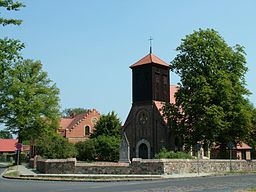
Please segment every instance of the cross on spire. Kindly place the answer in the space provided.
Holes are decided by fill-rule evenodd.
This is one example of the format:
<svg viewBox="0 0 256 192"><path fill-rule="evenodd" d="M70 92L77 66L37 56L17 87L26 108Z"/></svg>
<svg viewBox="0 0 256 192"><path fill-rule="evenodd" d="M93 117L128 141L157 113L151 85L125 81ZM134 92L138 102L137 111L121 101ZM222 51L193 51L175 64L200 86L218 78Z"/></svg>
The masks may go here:
<svg viewBox="0 0 256 192"><path fill-rule="evenodd" d="M150 55L152 52L152 43L153 39L150 35L150 38L148 39L150 42Z"/></svg>

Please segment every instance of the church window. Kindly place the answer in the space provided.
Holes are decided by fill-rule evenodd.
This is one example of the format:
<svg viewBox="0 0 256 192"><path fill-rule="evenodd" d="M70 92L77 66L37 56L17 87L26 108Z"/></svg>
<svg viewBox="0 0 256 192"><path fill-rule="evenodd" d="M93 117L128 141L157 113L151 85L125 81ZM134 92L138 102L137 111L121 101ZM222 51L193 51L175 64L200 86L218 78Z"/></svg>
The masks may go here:
<svg viewBox="0 0 256 192"><path fill-rule="evenodd" d="M94 126L97 122L98 120L95 116L94 119L93 117L91 121Z"/></svg>
<svg viewBox="0 0 256 192"><path fill-rule="evenodd" d="M89 135L90 133L90 127L89 126L85 126L84 129L84 135Z"/></svg>

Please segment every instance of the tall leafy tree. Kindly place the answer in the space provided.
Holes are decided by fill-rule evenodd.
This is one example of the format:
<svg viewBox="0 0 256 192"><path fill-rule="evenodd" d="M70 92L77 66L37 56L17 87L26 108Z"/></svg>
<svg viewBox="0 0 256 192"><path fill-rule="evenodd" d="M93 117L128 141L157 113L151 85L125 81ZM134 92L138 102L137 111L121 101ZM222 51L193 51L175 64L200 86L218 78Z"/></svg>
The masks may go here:
<svg viewBox="0 0 256 192"><path fill-rule="evenodd" d="M176 94L176 104L167 104L165 107L165 113L172 123L176 124L176 130L183 133L185 143L192 145L199 141L206 141L203 143L211 143L215 142L220 144L224 147L230 141L236 143L245 139L250 131L251 123L251 111L248 107L248 101L243 97L250 93L245 87L245 80L244 76L247 71L244 48L239 45L232 47L228 46L222 37L214 29L208 29L204 30L200 29L182 39L181 45L177 48L178 54L171 63L171 70L179 75L181 80L179 84L179 90Z"/></svg>
<svg viewBox="0 0 256 192"><path fill-rule="evenodd" d="M1 38L0 41L0 123L1 123L4 117L3 101L6 96L5 92L6 84L7 79L8 81L9 76L8 72L15 62L20 61L21 57L20 51L24 48L24 44L17 40L6 38ZM3 11L16 11L25 6L21 3L17 1L15 3L11 0L0 0L0 16ZM0 25L4 26L13 24L14 25L20 25L22 21L18 19L0 17Z"/></svg>
<svg viewBox="0 0 256 192"><path fill-rule="evenodd" d="M4 108L4 117L5 117L3 121L7 128L9 130L13 133L18 135L20 140L27 139L34 139L42 132L46 129L53 129L57 128L57 124L59 119L59 100L58 96L59 92L54 83L48 78L47 73L42 70L42 65L39 61L25 60L15 64L14 68L10 71L10 75L8 81L8 87L5 92L7 96L1 106Z"/></svg>
<svg viewBox="0 0 256 192"><path fill-rule="evenodd" d="M95 130L94 132L91 136L91 138L95 138L99 136L109 136L120 137L121 123L120 119L118 118L116 114L112 111L113 112L106 114L108 115L102 115L99 120L96 124L95 126Z"/></svg>
<svg viewBox="0 0 256 192"><path fill-rule="evenodd" d="M91 135L91 139L84 142L77 143L76 146L78 153L78 159L83 160L89 160L112 161L117 161L119 156L120 135L121 123L120 119L117 116L114 112L111 112L106 115L102 115L95 125L95 130L93 134Z"/></svg>

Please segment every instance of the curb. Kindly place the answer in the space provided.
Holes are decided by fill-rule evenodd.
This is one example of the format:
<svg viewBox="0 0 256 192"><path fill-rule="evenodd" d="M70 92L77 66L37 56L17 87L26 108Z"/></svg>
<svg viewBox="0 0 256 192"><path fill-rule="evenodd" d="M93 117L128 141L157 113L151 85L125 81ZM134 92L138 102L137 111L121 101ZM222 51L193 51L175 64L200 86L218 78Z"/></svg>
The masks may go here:
<svg viewBox="0 0 256 192"><path fill-rule="evenodd" d="M45 176L35 176L37 175L29 176L22 175L18 176L7 176L3 175L2 177L8 179L30 180L52 181L61 181L80 182L114 182L133 181L145 181L162 180L166 178L162 177L152 177L146 178L140 177L142 178L136 177L118 177L120 178L111 177L107 178L107 177L69 177L57 177L51 176L53 177Z"/></svg>

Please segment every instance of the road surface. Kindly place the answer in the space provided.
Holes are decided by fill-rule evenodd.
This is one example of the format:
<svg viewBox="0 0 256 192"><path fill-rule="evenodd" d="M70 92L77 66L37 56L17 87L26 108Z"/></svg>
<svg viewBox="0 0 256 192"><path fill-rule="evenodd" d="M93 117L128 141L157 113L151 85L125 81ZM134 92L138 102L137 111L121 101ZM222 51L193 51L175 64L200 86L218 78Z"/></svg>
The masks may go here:
<svg viewBox="0 0 256 192"><path fill-rule="evenodd" d="M256 188L256 173L251 175L240 175L224 176L208 177L186 178L173 179L150 181L122 182L73 182L51 181L40 181L18 180L12 180L8 179L0 178L0 192L70 192L136 192L187 192L185 191L194 192L219 192L238 191L244 189ZM0 169L0 173L4 170Z"/></svg>

